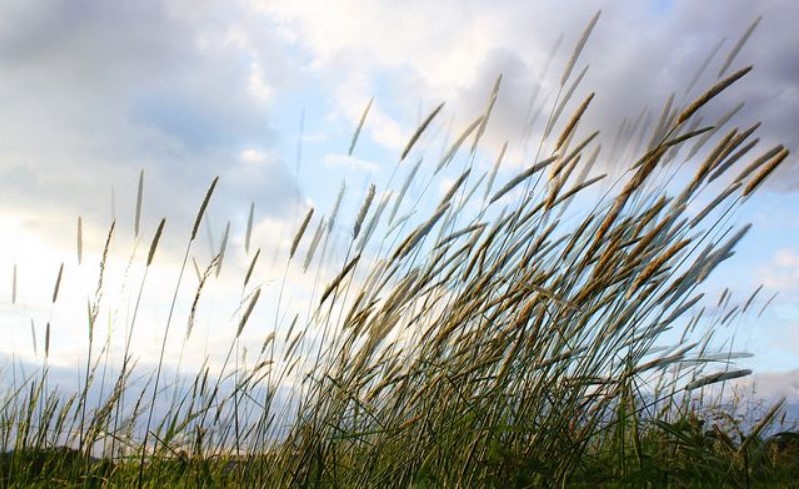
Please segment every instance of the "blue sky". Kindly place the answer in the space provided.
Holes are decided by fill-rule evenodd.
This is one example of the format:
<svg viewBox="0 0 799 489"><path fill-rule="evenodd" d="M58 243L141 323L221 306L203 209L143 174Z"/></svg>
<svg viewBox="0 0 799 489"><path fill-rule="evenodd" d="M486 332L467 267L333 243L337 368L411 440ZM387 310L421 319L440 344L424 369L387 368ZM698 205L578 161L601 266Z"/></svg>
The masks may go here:
<svg viewBox="0 0 799 489"><path fill-rule="evenodd" d="M227 267L211 287L216 298L204 307L205 344L226 338L214 324L230 321L231 305L238 299L240 271L249 262L242 245L249 202L256 202L255 242L271 258L258 271L272 301L289 239L308 205L328 213L343 180L348 184L337 235L344 236L370 181L383 191L405 142L424 114L444 100L444 115L424 143L433 156L481 111L497 75L503 74L502 90L477 164L487 167L504 140L509 139L511 152L499 178L509 178L528 157L518 140L532 92L545 107L577 36L598 7L604 11L576 69L589 68L578 94L598 92L586 125L609 129L601 137L611 138L624 118L634 118L648 106L655 114L672 91L682 103L715 80L722 60L756 17L764 18L735 60L735 66L755 64L755 71L705 112L706 120L716 120L742 100L746 103L730 123L744 125L762 119L762 148L781 141L794 151L799 141L799 33L794 25L799 8L791 1L712 1L506 2L279 1L143 0L135 2L6 0L0 8L0 225L4 232L0 256L0 313L13 337L0 350L32 362L29 319L40 329L51 317L60 345L53 355L66 365L85 349L79 318L97 271L75 260L75 221L81 215L85 228L87 263L97 263L112 213L119 223L115 263L120 275L109 287L138 282L140 268L123 275L131 250L133 207L139 170L146 171L143 228L149 234L163 215L169 222L154 281L147 291L145 318L158 324L197 205L213 175L222 177L194 256L206 264L230 219L232 248ZM757 354L749 365L777 379L796 378L799 365L799 171L794 155L736 217L736 223L753 222L754 230L708 286L716 295L729 284L740 299L764 283L763 298L779 292L767 314L738 326L741 347ZM370 98L375 100L353 159L346 156L352 132ZM48 301L59 263L66 262L66 295L52 309ZM721 49L690 95L684 89L705 58L722 39ZM300 303L313 279L290 275L298 290L286 295ZM19 269L18 304L10 304L10 277L15 263ZM141 339L141 358L151 358L156 327ZM547 72L543 71L560 35L564 35ZM121 298L115 311L122 318L128 305ZM618 165L605 160L605 171L620 171ZM187 280L185 295L190 299L195 284ZM343 257L344 249L335 249L333 259ZM446 180L432 194L446 190Z"/></svg>

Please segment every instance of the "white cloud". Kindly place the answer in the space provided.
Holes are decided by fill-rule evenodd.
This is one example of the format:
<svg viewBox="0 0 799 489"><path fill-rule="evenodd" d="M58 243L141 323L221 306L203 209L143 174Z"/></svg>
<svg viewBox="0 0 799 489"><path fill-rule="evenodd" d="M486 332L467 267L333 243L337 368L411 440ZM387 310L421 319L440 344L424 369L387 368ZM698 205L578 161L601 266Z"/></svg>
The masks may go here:
<svg viewBox="0 0 799 489"><path fill-rule="evenodd" d="M796 249L788 248L777 250L770 263L765 269L761 271L762 279L764 284L769 287L791 295L795 293L799 292L799 253Z"/></svg>
<svg viewBox="0 0 799 489"><path fill-rule="evenodd" d="M736 59L735 66L756 63L756 73L705 109L708 120L715 120L739 98L747 100L747 108L733 123L744 124L760 120L768 121L761 132L764 145L777 141L794 142L799 138L789 129L799 123L797 82L799 77L789 46L798 45L785 40L796 35L788 20L797 7L787 0L755 5L745 1L701 3L679 0L659 8L649 2L605 1L590 8L582 3L506 2L501 6L476 2L403 2L352 0L334 3L251 0L255 9L268 15L307 56L306 67L324 84L335 99L335 109L354 125L370 95L377 95L377 107L364 130L380 143L398 152L424 112L443 100L457 118L456 127L481 111L496 76L503 73L503 84L485 141L496 149L505 139L514 142L521 134L531 97L541 82L544 90L536 95L539 103L550 97L539 113L539 125L549 112L560 75L573 46L595 7L604 11L575 69L591 65L573 104L595 88L599 92L584 120L586 129L602 128L607 150L623 117L633 119L646 107L654 118L670 93L675 92L679 103L684 104L714 82L718 69L737 38L758 15L764 14L763 22ZM691 94L682 93L714 44L725 37L727 42ZM564 39L546 77L541 78L553 44L561 33ZM799 185L799 178L792 177L778 181L772 188L788 188ZM510 145L517 158L508 158L511 167L530 152Z"/></svg>
<svg viewBox="0 0 799 489"><path fill-rule="evenodd" d="M380 167L377 163L352 156L341 154L327 154L324 158L324 165L328 168L336 168L345 169L349 171L355 171L365 173L376 173Z"/></svg>
<svg viewBox="0 0 799 489"><path fill-rule="evenodd" d="M776 255L776 264L781 267L786 267L795 268L799 269L799 254L794 250L788 249L784 249L778 251Z"/></svg>
<svg viewBox="0 0 799 489"><path fill-rule="evenodd" d="M784 397L795 404L799 403L799 369L786 372L768 372L756 373L750 378L739 381L736 383L742 387L754 388L757 396L765 399L774 400Z"/></svg>
<svg viewBox="0 0 799 489"><path fill-rule="evenodd" d="M129 235L138 170L146 170L143 228L151 232L161 215L168 217L163 262L179 261L184 238L211 177L223 176L206 220L218 238L229 218L237 240L243 233L249 201L256 200L257 243L282 243L276 254L286 256L285 243L297 222L289 214L305 199L275 146L281 139L275 112L287 93L304 102L309 86L320 87L320 104L331 108L329 133L314 133L314 142L326 143L326 134L347 134L335 147L344 148L369 99L376 96L362 136L398 154L423 116L443 100L448 104L429 134L462 128L480 112L497 75L503 73L503 84L485 141L496 146L511 139L503 169L529 163L516 143L530 98L541 82L546 93L554 89L572 45L593 11L583 3L508 2L500 6L468 1L406 2L347 0L340 2L145 0L128 5L92 0L82 1L80 15L52 0L38 3L10 0L0 7L0 95L5 107L0 116L0 217L14 215L16 220L0 220L0 227L17 238L4 245L1 255L47 254L56 263L73 254L75 217L82 214L86 227L101 237L110 217L111 187L115 188L118 233ZM600 90L585 124L612 125L626 115L634 117L645 104L658 105L672 90L681 89L717 38L734 39L762 9L766 17L738 61L757 61L758 68L746 87L734 93L748 99L747 117L774 121L764 127L765 139L789 138L797 124L797 30L792 27L796 5L791 2L680 2L668 12L653 14L646 2L605 2L604 12L577 68L591 63L582 91ZM777 255L768 275L769 286L795 287L799 280L796 250ZM378 172L382 168L367 156L352 158L322 153L318 158L335 171ZM547 78L540 78L552 46L560 33L566 34ZM40 262L34 273L52 276L54 264ZM718 100L711 110L724 111L727 103ZM508 179L499 175L495 189ZM712 73L699 84L713 83Z"/></svg>
<svg viewBox="0 0 799 489"><path fill-rule="evenodd" d="M262 151L255 149L251 148L245 150L241 152L240 157L241 161L254 164L263 163L267 158L267 154Z"/></svg>
<svg viewBox="0 0 799 489"><path fill-rule="evenodd" d="M272 89L264 79L263 69L258 64L254 62L250 64L250 75L248 81L248 88L253 97L261 104L267 105L272 101L274 94Z"/></svg>

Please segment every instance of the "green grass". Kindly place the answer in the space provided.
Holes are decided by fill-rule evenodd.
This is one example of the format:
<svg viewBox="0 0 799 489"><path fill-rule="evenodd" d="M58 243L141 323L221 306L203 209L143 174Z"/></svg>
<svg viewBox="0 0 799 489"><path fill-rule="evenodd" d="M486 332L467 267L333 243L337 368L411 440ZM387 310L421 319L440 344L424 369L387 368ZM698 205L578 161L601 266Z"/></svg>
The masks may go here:
<svg viewBox="0 0 799 489"><path fill-rule="evenodd" d="M788 154L780 147L751 157L753 130L697 125L701 108L748 71L743 69L682 108L669 100L658 123L631 136L632 144L606 157L624 171L613 177L592 170L600 146L580 129L581 115L592 108L589 95L567 121L558 120L560 95L550 110L550 134L539 142L537 156L515 179L494 182L498 165L480 175L480 139L490 119L499 80L483 114L462 133L442 159L427 158L419 173L411 163L442 108L438 107L410 138L383 197L371 186L353 224L331 211L326 219L309 209L297 227L287 259L274 322L251 324L262 300L252 272L261 252L249 250L233 341L221 350L227 357L221 372L206 368L181 376L165 372L164 353L181 285L176 286L164 330L161 360L153 373L138 370L130 347L148 271L157 255L163 220L150 245L131 320L123 325L126 339L122 364L109 364L109 347L94 335L102 306L102 279L89 306L88 360L78 392L61 392L49 383L49 338L40 353L42 367L6 390L0 411L0 475L4 486L415 487L695 487L792 485L799 474L799 433L780 430L782 403L746 413L717 388L751 372L728 366L738 356L729 344L730 323L753 315L758 298L731 305L728 293L715 302L701 296L706 279L730 254L748 229L730 226L736 212ZM301 269L316 279L308 310L281 324L283 290ZM180 274L184 276L207 206L212 205L216 179L203 200L190 233ZM267 327L263 347L243 362L240 335L246 328ZM349 248L341 263L330 263L333 232L343 226L349 234ZM432 194L441 168L461 176L440 202ZM224 250L201 272L191 314L223 256ZM415 203L405 194L409 181L425 188ZM570 67L561 82L561 93L569 93ZM683 338L668 349L655 348L671 337ZM401 221L401 214L411 211L428 216ZM115 228L111 225L103 258L104 265ZM354 151L367 108L349 148ZM687 211L712 201L706 212Z"/></svg>

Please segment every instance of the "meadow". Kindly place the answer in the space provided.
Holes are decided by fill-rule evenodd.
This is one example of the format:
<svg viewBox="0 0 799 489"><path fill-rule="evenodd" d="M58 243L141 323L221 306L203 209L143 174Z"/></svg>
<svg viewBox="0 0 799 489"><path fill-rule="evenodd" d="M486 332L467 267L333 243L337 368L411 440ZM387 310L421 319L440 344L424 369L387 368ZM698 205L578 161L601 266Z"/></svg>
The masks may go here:
<svg viewBox="0 0 799 489"><path fill-rule="evenodd" d="M230 344L221 345L224 365L175 374L165 354L168 337L187 321L190 329L205 287L224 260L227 234L215 259L199 267L193 253L205 215L224 180L214 179L199 200L171 304L161 323L160 360L151 372L140 369L132 343L150 268L157 262L166 218L148 235L146 253L130 259L145 270L140 282L129 284L135 296L133 314L101 335L104 265L119 222L110 223L96 290L86 308L87 362L79 369L80 388L66 392L50 379L50 323L37 350L40 368L6 382L2 402L0 475L3 486L274 487L745 487L794 483L799 475L799 438L780 401L746 413L727 385L752 373L734 364L746 356L723 336L738 317L754 321L769 302L759 289L737 304L726 289L721 297L707 297L703 286L717 267L727 266L750 226L734 224L736 210L763 191L761 187L790 154L783 146L758 147L757 124L729 128L726 120L706 123L702 110L723 98L728 87L745 82L751 67L729 69L686 104L670 97L650 126L631 121L617 132L625 144L601 149L597 131L582 126L595 94L583 95L577 61L596 21L595 16L578 40L559 80L557 96L546 110L533 160L513 165L516 175L503 180L507 143L494 153L491 166L481 165L488 148L480 145L502 84L499 77L481 112L435 157L419 148L441 119L444 103L429 112L409 138L384 189L370 184L354 216L338 215L345 186L331 209L306 208L294 229L278 294L266 293L255 274L262 250L251 238L254 209L250 208L245 244L250 263L241 277L241 298ZM282 321L281 299L295 272L313 277L314 289L305 310ZM245 361L239 340L244 330L265 331L261 345ZM331 264L332 234L343 228L349 239L344 260ZM180 289L196 289L188 318L174 317ZM279 313L269 324L252 322L267 299ZM349 143L349 155L357 151L361 129L370 122L368 105ZM109 362L110 335L123 338L120 364ZM442 197L433 192L446 171L458 174ZM137 237L142 203L143 173L138 183L135 224ZM58 270L51 303L58 303L63 274ZM412 184L423 190L412 198L408 192ZM733 51L724 66L735 65Z"/></svg>

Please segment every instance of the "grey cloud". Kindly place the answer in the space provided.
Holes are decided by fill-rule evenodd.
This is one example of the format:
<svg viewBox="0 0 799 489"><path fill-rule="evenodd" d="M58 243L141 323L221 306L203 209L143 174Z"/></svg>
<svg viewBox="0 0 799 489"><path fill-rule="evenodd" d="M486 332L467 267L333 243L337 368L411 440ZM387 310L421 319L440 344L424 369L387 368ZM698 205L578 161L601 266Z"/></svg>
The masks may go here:
<svg viewBox="0 0 799 489"><path fill-rule="evenodd" d="M211 177L218 175L240 187L218 199L217 207L226 212L245 209L250 200L257 200L261 214L281 215L296 195L296 183L278 158L256 171L245 169L239 153L248 148L267 149L279 140L267 106L259 106L247 92L251 63L268 63L267 83L285 74L290 79L290 64L275 46L276 41L234 2L222 10L210 2L157 1L109 2L98 0L27 2L4 2L0 14L0 95L4 108L0 116L0 187L5 211L25 215L43 228L52 227L51 237L63 239L63 228L71 228L77 214L97 223L110 217L111 187L116 189L117 208L126 218L135 196L135 183L140 167L146 170L145 208L148 216L169 215L174 223L188 223ZM251 43L229 38L235 29L243 30Z"/></svg>
<svg viewBox="0 0 799 489"><path fill-rule="evenodd" d="M799 416L799 369L783 372L756 372L752 377L736 382L740 389L739 392L752 394L753 400L765 402L767 408L781 399L786 399L785 411L788 422L795 424Z"/></svg>
<svg viewBox="0 0 799 489"><path fill-rule="evenodd" d="M606 1L591 6L578 2L514 2L503 4L503 9L467 2L467 7L451 2L449 8L462 10L463 15L448 32L437 26L429 41L429 49L445 58L460 45L452 40L461 35L455 28L468 30L487 19L502 21L504 30L483 41L491 44L471 85L454 78L455 99L447 100L447 107L466 119L484 103L494 79L502 71L505 76L500 100L492 120L495 143L518 137L527 109L527 102L537 82L554 41L563 33L564 38L543 88L554 95L563 68L579 35L597 7L604 12L574 70L590 65L587 75L563 117L588 93L595 90L597 94L583 125L585 130L600 128L607 146L624 118L635 119L646 107L655 119L669 95L674 92L678 103L685 105L716 81L720 67L739 38L756 17L762 15L764 19L732 64L731 69L755 63L755 71L702 111L705 120L712 122L743 100L746 107L729 124L748 125L759 120L765 121L760 133L762 147L782 141L791 147L798 141L799 111L799 31L792 25L799 14L799 5L789 0L762 2L712 0L705 2L676 0L667 2ZM425 84L425 73L396 70L392 82L411 89L403 92L431 99L441 95L435 83ZM374 48L364 47L362 51L350 47L344 55L393 70L397 61L374 59ZM724 44L690 93L684 93L696 72L716 44L723 39ZM775 189L795 188L799 179L799 169L784 167ZM386 21L394 25L405 25L394 18L404 14L383 3ZM377 90L381 80L378 69L362 68ZM365 47L382 42L379 30L363 40ZM351 62L347 69L359 69L358 63ZM325 59L339 59L325 51ZM328 80L328 71L319 75Z"/></svg>
<svg viewBox="0 0 799 489"><path fill-rule="evenodd" d="M712 123L740 102L745 102L744 109L728 124L746 126L757 121L764 121L759 134L762 140L761 149L781 141L790 147L796 144L799 124L799 71L795 67L799 58L799 36L786 20L795 17L799 10L794 2L702 2L676 1L664 14L647 18L616 15L621 2L612 5L600 21L591 42L596 44L586 60L594 57L600 66L592 65L586 86L598 90L593 116L618 123L623 117L633 117L646 106L657 116L665 99L673 91L683 106L716 81L722 63L745 30L759 14L763 19L726 74L739 67L754 63L755 71L701 111L705 121ZM726 40L690 94L684 92L694 75L713 48L722 39ZM787 182L799 182L799 169L781 168L782 178L772 180L771 189L784 189Z"/></svg>
<svg viewBox="0 0 799 489"><path fill-rule="evenodd" d="M314 65L312 35L278 42L275 31L297 27L280 19L263 17L241 2L228 3L223 10L216 2L144 0L124 3L95 0L28 2L13 0L0 6L0 98L5 106L0 116L0 182L4 206L69 219L76 214L107 217L111 185L117 188L118 207L134 199L132 185L141 167L148 172L148 215L177 214L190 221L199 194L213 175L223 175L222 187L238 186L218 203L225 210L246 212L247 201L255 199L261 213L281 214L297 194L297 186L285 164L275 157L258 171L239 162L239 153L249 147L265 150L280 140L267 108L257 106L246 92L251 63L259 63L270 86L289 91L312 78L330 95L362 71L375 93L386 92L398 98L389 104L415 114L418 100L438 102L442 95L426 84L424 75L397 61L374 59L374 50L349 47L329 58L342 62ZM672 90L683 104L714 81L723 58L756 15L765 17L734 65L756 63L756 71L704 112L711 122L743 99L747 107L731 122L739 125L763 119L763 144L781 141L792 147L798 142L799 32L791 25L799 7L788 1L757 2L712 0L707 2L671 2L609 1L599 5L604 11L575 70L590 64L589 72L563 117L590 91L598 90L583 129L602 128L607 147L623 117L634 118L647 105L654 117ZM512 2L499 9L470 2L453 29L464 29L486 17L502 24L502 32L484 40L491 45L470 82L454 80L447 107L465 120L479 113L498 74L503 73L503 85L486 139L496 143L517 138L553 43L563 33L563 40L541 89L553 93L567 57L594 8L578 2L540 3ZM459 46L458 34L439 24L431 31L430 50L444 55ZM682 92L714 45L725 36L726 42L690 96ZM776 189L799 189L799 170L783 169ZM245 31L249 40L228 39L232 27ZM428 4L417 4L412 14L422 20ZM299 53L308 65L304 71L290 58ZM448 7L443 3L430 9L440 13ZM382 39L364 39L363 43L380 43ZM380 19L393 24L392 15ZM390 79L391 87L378 87Z"/></svg>

